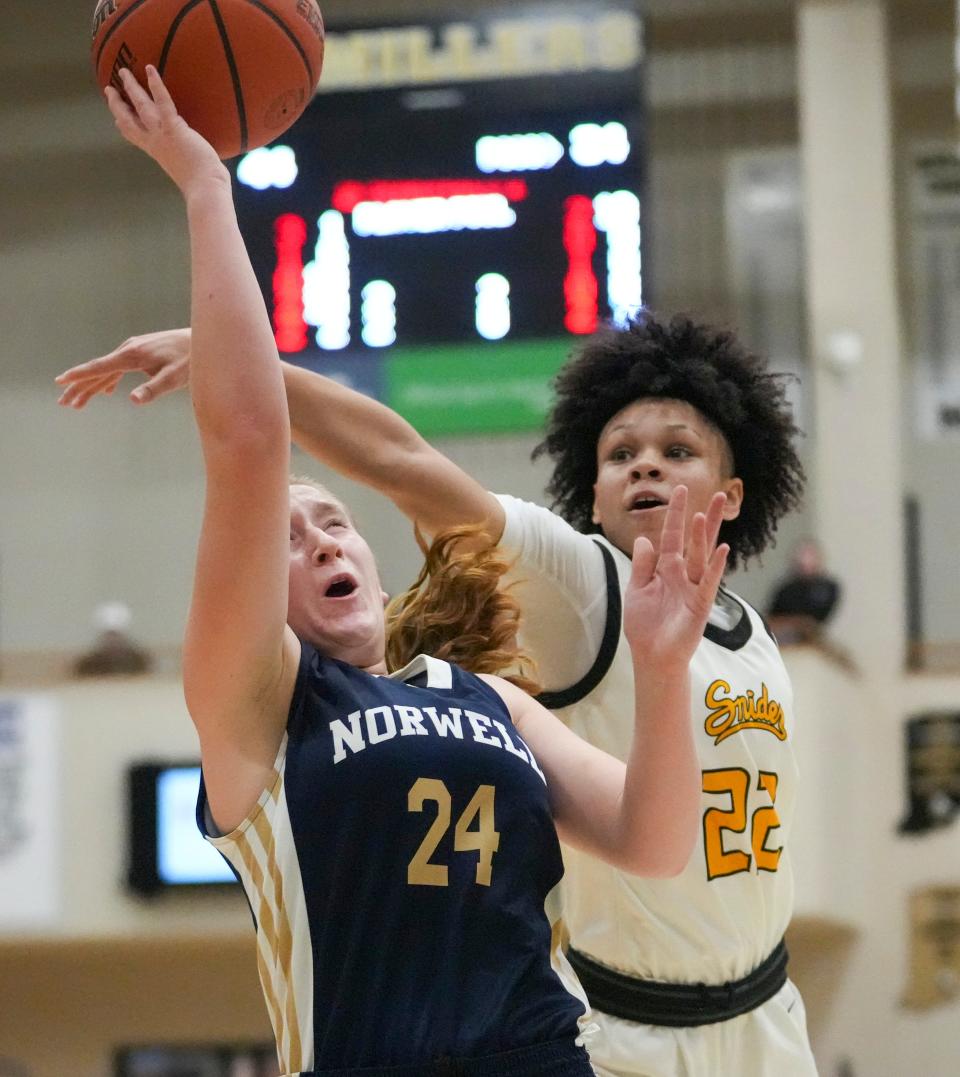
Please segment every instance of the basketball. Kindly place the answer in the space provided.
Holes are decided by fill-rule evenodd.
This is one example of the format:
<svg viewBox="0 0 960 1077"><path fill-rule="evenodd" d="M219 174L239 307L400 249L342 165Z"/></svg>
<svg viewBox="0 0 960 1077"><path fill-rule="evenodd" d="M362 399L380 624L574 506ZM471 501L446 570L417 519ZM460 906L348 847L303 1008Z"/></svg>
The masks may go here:
<svg viewBox="0 0 960 1077"><path fill-rule="evenodd" d="M183 118L210 142L222 158L230 158L271 142L290 126L308 106L320 78L324 53L324 24L316 0L99 0L93 16L91 54L98 84L122 89L118 72L126 66L144 86L146 64L155 65Z"/></svg>

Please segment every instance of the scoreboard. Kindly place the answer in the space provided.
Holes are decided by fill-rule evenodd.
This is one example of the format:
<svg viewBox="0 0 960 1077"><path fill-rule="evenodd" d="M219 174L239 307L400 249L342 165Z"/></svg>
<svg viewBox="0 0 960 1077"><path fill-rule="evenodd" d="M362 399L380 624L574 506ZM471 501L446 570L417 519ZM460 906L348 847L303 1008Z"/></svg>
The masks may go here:
<svg viewBox="0 0 960 1077"><path fill-rule="evenodd" d="M237 210L283 358L336 377L392 404L425 433L520 429L539 425L548 399L550 379L577 339L608 318L622 320L642 305L642 205L644 146L642 95L642 23L631 3L599 3L578 9L543 4L442 24L330 30L324 76L313 104L279 142L239 158L234 167Z"/></svg>

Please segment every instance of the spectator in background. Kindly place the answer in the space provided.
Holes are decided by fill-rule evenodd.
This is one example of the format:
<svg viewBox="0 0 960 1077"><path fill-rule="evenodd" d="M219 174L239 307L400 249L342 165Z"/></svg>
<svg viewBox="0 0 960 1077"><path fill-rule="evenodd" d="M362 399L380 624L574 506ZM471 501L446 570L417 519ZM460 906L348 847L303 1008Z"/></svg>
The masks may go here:
<svg viewBox="0 0 960 1077"><path fill-rule="evenodd" d="M772 630L782 645L821 641L823 627L832 615L840 598L841 590L839 582L825 571L820 547L815 540L809 538L802 541L794 550L790 573L779 582L769 602L767 616Z"/></svg>
<svg viewBox="0 0 960 1077"><path fill-rule="evenodd" d="M97 605L93 615L93 624L98 633L93 647L74 662L73 671L76 676L83 677L137 674L149 671L152 666L151 656L129 636L128 631L132 618L130 608L121 602L113 601Z"/></svg>

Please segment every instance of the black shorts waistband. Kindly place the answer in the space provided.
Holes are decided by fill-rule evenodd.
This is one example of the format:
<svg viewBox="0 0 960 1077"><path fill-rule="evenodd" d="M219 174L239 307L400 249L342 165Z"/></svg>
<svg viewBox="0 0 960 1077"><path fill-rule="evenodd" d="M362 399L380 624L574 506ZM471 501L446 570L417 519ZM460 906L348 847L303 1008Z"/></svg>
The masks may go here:
<svg viewBox="0 0 960 1077"><path fill-rule="evenodd" d="M571 947L567 952L567 958L580 980L592 1007L606 1014L639 1023L669 1027L692 1027L725 1021L753 1010L774 996L785 985L788 953L782 940L764 961L744 978L717 985L667 983L636 978L609 968Z"/></svg>
<svg viewBox="0 0 960 1077"><path fill-rule="evenodd" d="M585 1049L569 1039L516 1049L501 1053L470 1058L441 1058L417 1064L385 1067L342 1068L302 1071L301 1077L593 1077L594 1072Z"/></svg>

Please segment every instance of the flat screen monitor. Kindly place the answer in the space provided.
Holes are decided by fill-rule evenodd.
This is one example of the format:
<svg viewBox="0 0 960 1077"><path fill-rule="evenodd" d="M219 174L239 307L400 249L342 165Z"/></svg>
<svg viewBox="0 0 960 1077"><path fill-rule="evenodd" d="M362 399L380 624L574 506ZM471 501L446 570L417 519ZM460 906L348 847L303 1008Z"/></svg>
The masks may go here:
<svg viewBox="0 0 960 1077"><path fill-rule="evenodd" d="M236 878L226 861L201 835L195 821L195 812L200 779L200 766L195 763L165 763L153 761L133 764L128 775L129 817L128 884L136 893L151 895L166 891L216 887L235 884Z"/></svg>

